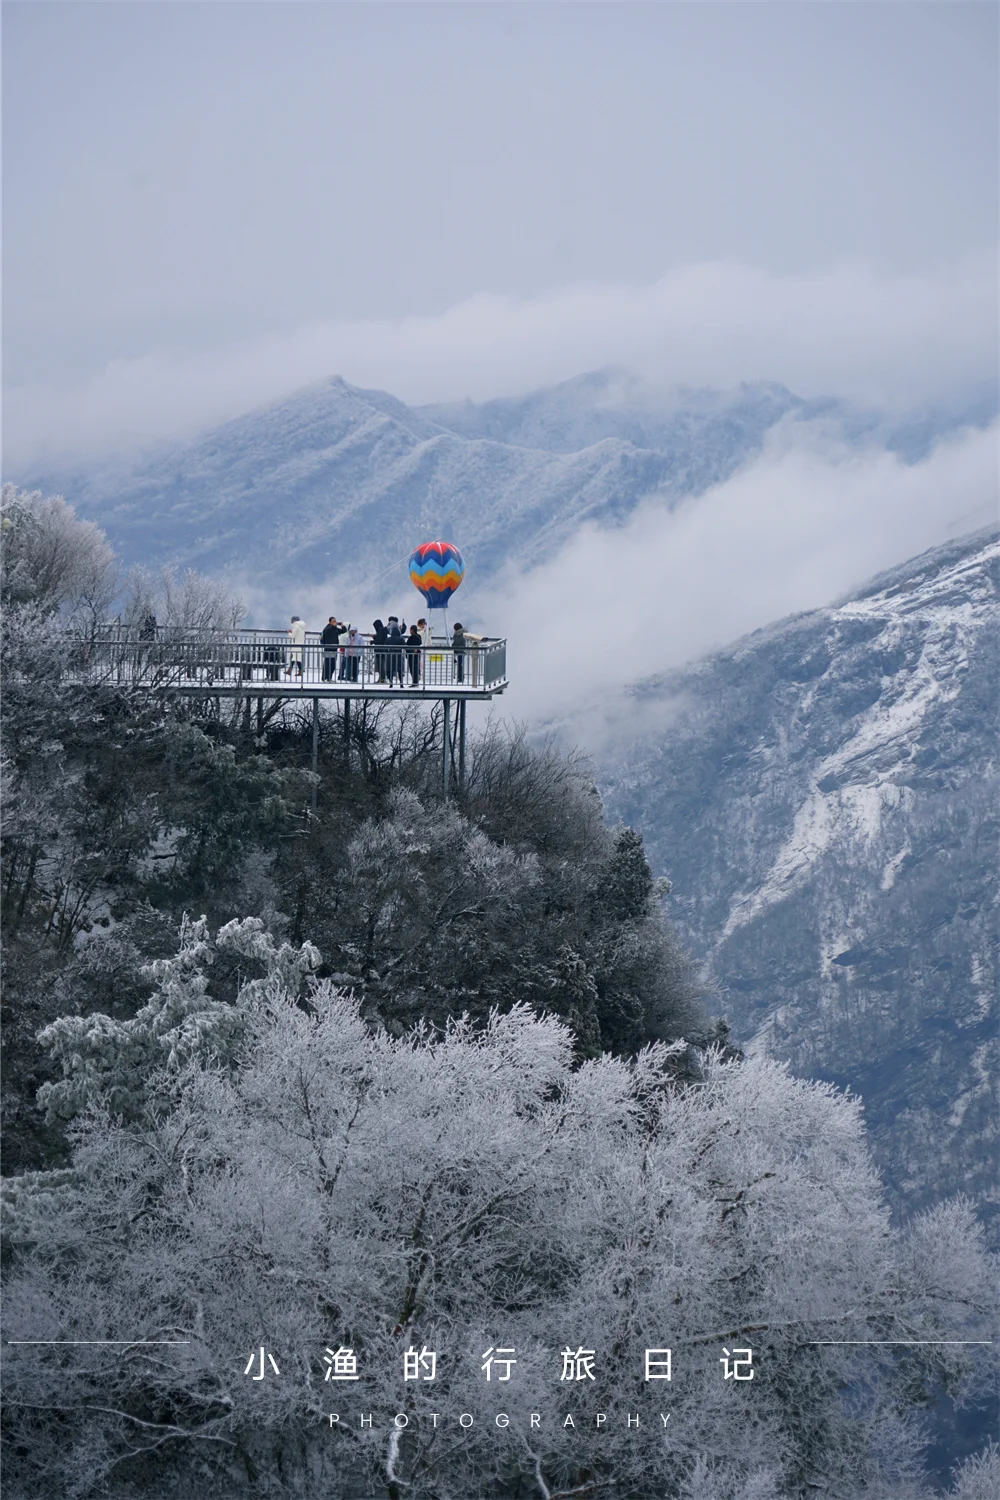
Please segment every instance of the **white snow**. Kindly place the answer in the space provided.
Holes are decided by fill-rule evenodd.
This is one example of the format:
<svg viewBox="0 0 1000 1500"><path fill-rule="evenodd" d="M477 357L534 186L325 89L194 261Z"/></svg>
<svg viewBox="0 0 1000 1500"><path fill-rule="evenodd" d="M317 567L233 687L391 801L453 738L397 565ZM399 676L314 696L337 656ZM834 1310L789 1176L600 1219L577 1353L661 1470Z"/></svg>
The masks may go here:
<svg viewBox="0 0 1000 1500"><path fill-rule="evenodd" d="M901 867L906 858L912 853L911 846L908 841L904 846L885 866L881 877L880 888L884 893L891 890Z"/></svg>
<svg viewBox="0 0 1000 1500"><path fill-rule="evenodd" d="M918 612L924 623L923 648L914 669L883 678L883 690L877 702L860 716L849 739L816 767L814 786L795 814L792 830L780 848L765 879L750 897L740 894L734 900L720 941L805 885L820 858L832 845L868 847L886 836L886 823L906 793L895 780L899 765L904 765L930 711L955 698L960 690L960 677L968 664L967 640L975 627L978 605L988 596L983 564L1000 554L1000 543L990 543L972 557L965 558L927 582L898 594L889 589L862 600L851 601L830 612L832 621L872 616L886 623L873 644L889 650L900 641L904 618L910 623ZM883 870L882 890L890 889L908 850L902 849ZM966 602L954 601L960 586L974 597ZM840 783L834 790L821 790L820 783L833 778Z"/></svg>

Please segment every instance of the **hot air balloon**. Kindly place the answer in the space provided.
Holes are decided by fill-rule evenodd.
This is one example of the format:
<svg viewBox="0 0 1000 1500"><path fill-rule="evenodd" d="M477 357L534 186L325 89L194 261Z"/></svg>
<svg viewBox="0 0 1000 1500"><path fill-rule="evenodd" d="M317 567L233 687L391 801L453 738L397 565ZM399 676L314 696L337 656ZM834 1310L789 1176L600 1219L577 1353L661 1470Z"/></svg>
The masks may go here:
<svg viewBox="0 0 1000 1500"><path fill-rule="evenodd" d="M451 596L461 583L464 575L464 561L458 548L451 543L442 541L432 541L417 547L411 556L409 563L411 582L424 595L428 609L446 609Z"/></svg>

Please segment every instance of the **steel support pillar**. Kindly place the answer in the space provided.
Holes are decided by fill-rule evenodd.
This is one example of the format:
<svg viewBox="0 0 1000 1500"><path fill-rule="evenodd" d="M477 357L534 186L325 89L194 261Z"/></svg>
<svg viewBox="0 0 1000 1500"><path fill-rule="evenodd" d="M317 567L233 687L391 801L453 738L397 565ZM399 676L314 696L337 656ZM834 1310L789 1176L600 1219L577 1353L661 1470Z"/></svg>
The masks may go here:
<svg viewBox="0 0 1000 1500"><path fill-rule="evenodd" d="M313 697L313 704L311 769L315 776L318 770L319 722L319 697ZM315 814L317 807L318 784L314 781L312 786L311 797L311 809Z"/></svg>
<svg viewBox="0 0 1000 1500"><path fill-rule="evenodd" d="M458 780L459 789L464 791L466 771L466 700L461 699L458 706L458 731L459 747Z"/></svg>
<svg viewBox="0 0 1000 1500"><path fill-rule="evenodd" d="M451 742L451 700L443 699L442 703L443 709L443 751L442 788L444 796L448 797L450 786L451 757L452 753Z"/></svg>

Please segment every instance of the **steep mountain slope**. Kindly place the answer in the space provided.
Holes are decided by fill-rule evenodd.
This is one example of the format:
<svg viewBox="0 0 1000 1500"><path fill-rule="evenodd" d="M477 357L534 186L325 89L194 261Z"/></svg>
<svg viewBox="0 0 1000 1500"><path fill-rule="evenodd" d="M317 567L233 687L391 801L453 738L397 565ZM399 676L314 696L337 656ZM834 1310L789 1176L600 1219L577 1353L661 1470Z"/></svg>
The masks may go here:
<svg viewBox="0 0 1000 1500"><path fill-rule="evenodd" d="M636 691L647 712L658 705L669 728L639 741L603 768L608 808L642 830L655 867L673 879L672 911L723 997L724 1006L742 1039L789 1060L796 1070L846 1083L863 1095L876 1149L894 1192L912 1208L963 1188L998 1201L996 1084L996 800L1000 544L994 535L980 534L921 556L836 606L780 622L681 672L643 683Z"/></svg>
<svg viewBox="0 0 1000 1500"><path fill-rule="evenodd" d="M196 440L137 460L69 474L24 475L21 480L63 492L82 514L104 526L128 562L187 564L276 589L319 583L347 570L363 584L404 563L415 543L436 534L450 535L463 546L472 581L483 583L508 560L538 561L553 554L587 518L609 524L625 519L643 497L657 492L676 502L724 479L757 453L774 423L824 418L850 442L892 443L900 436L875 414L854 412L836 401L803 401L778 384L744 385L734 392L688 391L654 395L621 372L604 371L514 400L412 409L384 392L359 390L335 378L219 427ZM925 414L907 440L915 451L958 420Z"/></svg>

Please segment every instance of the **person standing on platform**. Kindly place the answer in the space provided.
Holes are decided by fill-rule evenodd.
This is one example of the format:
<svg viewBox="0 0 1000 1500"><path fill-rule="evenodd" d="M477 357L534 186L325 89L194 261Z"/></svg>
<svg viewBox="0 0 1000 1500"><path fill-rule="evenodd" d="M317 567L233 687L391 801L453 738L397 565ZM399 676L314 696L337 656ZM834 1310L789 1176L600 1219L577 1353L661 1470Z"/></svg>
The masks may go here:
<svg viewBox="0 0 1000 1500"><path fill-rule="evenodd" d="M435 675L432 669L432 660L430 654L433 636L432 629L425 618L421 617L416 621L422 647L422 677L425 685L432 681Z"/></svg>
<svg viewBox="0 0 1000 1500"><path fill-rule="evenodd" d="M290 628L288 634L292 641L289 664L285 670L285 675L291 675L295 667L299 678L303 678L303 659L306 636L306 626L299 616L292 616Z"/></svg>
<svg viewBox="0 0 1000 1500"><path fill-rule="evenodd" d="M404 636L399 625L398 617L390 616L388 621L387 640L389 646L388 657L388 669L390 687L397 677L402 688L403 682L403 649Z"/></svg>
<svg viewBox="0 0 1000 1500"><path fill-rule="evenodd" d="M411 625L406 642L406 654L411 684L418 687L420 680L420 660L422 641L420 632L417 625Z"/></svg>
<svg viewBox="0 0 1000 1500"><path fill-rule="evenodd" d="M139 627L138 636L141 644L138 653L138 661L141 665L145 658L152 658L151 644L156 641L158 625L156 617L151 608L147 606Z"/></svg>
<svg viewBox="0 0 1000 1500"><path fill-rule="evenodd" d="M464 669L466 646L466 635L460 622L456 622L453 627L452 648L455 655L455 676L457 682L464 682Z"/></svg>
<svg viewBox="0 0 1000 1500"><path fill-rule="evenodd" d="M374 668L376 682L384 683L387 668L385 647L387 639L387 630L381 619L376 619L373 623L372 645L374 649Z"/></svg>
<svg viewBox="0 0 1000 1500"><path fill-rule="evenodd" d="M335 616L331 616L320 637L323 648L323 681L330 681L334 679L336 662L341 635L345 632L346 627L338 622Z"/></svg>
<svg viewBox="0 0 1000 1500"><path fill-rule="evenodd" d="M340 668L340 679L353 682L358 681L360 659L362 643L357 628L352 626L347 627L346 643L342 648L342 656Z"/></svg>

